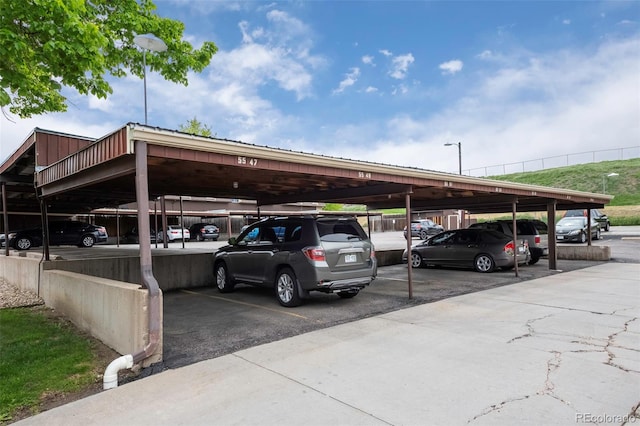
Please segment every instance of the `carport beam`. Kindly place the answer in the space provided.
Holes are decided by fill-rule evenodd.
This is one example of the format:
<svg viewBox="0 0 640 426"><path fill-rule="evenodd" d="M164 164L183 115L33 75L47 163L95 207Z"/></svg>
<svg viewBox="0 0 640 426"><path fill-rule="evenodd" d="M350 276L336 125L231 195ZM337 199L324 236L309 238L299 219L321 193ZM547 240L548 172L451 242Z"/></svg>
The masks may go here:
<svg viewBox="0 0 640 426"><path fill-rule="evenodd" d="M138 363L151 356L155 352L160 340L160 309L159 285L153 274L151 250L150 244L144 243L150 241L149 199L148 184L147 151L147 144L143 141L135 141L135 149L136 171L135 177L136 189L136 200L139 212L145 212L137 215L139 238L141 285L149 291L148 301L149 313L148 319L149 341L144 348L133 355L133 363Z"/></svg>
<svg viewBox="0 0 640 426"><path fill-rule="evenodd" d="M5 234L5 256L9 257L9 249L8 214L7 200L6 189L6 183L2 181L2 195L3 217L3 230Z"/></svg>
<svg viewBox="0 0 640 426"><path fill-rule="evenodd" d="M514 265L515 277L519 277L518 261L517 257L518 253L518 242L517 235L518 237L517 230L517 205L518 201L516 197L512 203L512 226L513 230L514 248Z"/></svg>
<svg viewBox="0 0 640 426"><path fill-rule="evenodd" d="M412 276L411 253L412 236L411 233L411 195L412 189L410 186L405 197L406 221L407 225L406 227L407 233L406 237L407 249L407 273L408 289L409 299L412 299L413 295L412 286Z"/></svg>
<svg viewBox="0 0 640 426"><path fill-rule="evenodd" d="M557 270L557 250L556 241L555 220L557 201L552 199L547 205L547 224L548 246L548 262L550 270Z"/></svg>

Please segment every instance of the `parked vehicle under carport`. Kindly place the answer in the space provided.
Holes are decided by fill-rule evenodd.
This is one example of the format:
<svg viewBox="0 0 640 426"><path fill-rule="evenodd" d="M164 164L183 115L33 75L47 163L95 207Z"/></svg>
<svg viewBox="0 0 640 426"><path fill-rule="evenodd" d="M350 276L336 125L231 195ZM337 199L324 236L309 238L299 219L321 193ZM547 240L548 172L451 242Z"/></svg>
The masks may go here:
<svg viewBox="0 0 640 426"><path fill-rule="evenodd" d="M315 217L311 216L297 217L293 216L266 219L249 226L236 238L229 238L229 245L220 248L214 255L214 273L217 287L222 293L232 291L237 283L242 283L273 288L278 302L285 307L299 306L310 291L335 293L342 298L353 298L376 277L377 265L373 245L354 217Z"/></svg>
<svg viewBox="0 0 640 426"><path fill-rule="evenodd" d="M471 268L483 273L492 272L498 268L505 270L509 270L515 267L514 251L517 251L517 264L526 264L530 257L527 240L521 240L516 246L512 238L500 232L486 229L461 229L443 232L411 247L411 266L415 268L423 266L442 266L466 268ZM408 262L409 256L405 249L402 256L403 263Z"/></svg>
<svg viewBox="0 0 640 426"><path fill-rule="evenodd" d="M78 221L51 221L48 225L50 245L74 245L80 247L91 247L97 243L103 243L107 241L108 235L105 227ZM33 247L37 247L42 246L44 233L42 227L33 227L14 231L10 231L2 242L3 247L6 243L11 247L17 250L27 250Z"/></svg>

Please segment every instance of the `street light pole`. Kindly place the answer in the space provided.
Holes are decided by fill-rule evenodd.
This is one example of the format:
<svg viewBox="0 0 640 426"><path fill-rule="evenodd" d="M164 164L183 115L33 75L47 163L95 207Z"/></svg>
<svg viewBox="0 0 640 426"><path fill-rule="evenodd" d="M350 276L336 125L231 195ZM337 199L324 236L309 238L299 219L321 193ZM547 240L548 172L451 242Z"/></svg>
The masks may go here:
<svg viewBox="0 0 640 426"><path fill-rule="evenodd" d="M462 165L461 146L461 142L456 142L458 143L445 143L444 146L456 146L458 147L459 173L461 176L462 174Z"/></svg>
<svg viewBox="0 0 640 426"><path fill-rule="evenodd" d="M144 92L144 106L145 126L148 122L147 109L147 93L146 70L146 51L148 50L158 52L162 52L167 50L167 46L164 41L151 34L142 34L134 37L134 43L143 49L143 70Z"/></svg>

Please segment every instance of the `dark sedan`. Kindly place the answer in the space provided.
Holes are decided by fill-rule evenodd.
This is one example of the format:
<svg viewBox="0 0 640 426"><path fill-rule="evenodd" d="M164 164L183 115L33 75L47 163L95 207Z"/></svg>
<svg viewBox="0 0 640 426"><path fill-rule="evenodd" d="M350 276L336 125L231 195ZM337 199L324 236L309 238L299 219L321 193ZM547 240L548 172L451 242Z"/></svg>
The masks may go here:
<svg viewBox="0 0 640 426"><path fill-rule="evenodd" d="M203 223L199 223L192 225L189 229L191 238L197 241L207 241L205 240L213 241L217 241L219 237L219 228L213 224Z"/></svg>
<svg viewBox="0 0 640 426"><path fill-rule="evenodd" d="M577 242L584 243L587 241L588 227L587 217L583 216L575 216L573 217L564 217L556 223L556 241L561 242ZM601 233L599 224L592 218L591 221L591 238L595 240L600 239Z"/></svg>
<svg viewBox="0 0 640 426"><path fill-rule="evenodd" d="M423 240L428 238L428 237L439 233L444 231L443 227L429 219L420 219L418 220L411 221L411 237L418 237ZM404 231L404 237L407 238L407 230L405 226Z"/></svg>
<svg viewBox="0 0 640 426"><path fill-rule="evenodd" d="M102 243L107 241L108 237L107 231L104 227L78 221L54 221L49 223L49 245L74 245L80 247L91 247L97 243ZM9 246L18 250L27 250L33 247L42 246L43 240L43 231L42 227L36 227L8 232L8 242Z"/></svg>
<svg viewBox="0 0 640 426"><path fill-rule="evenodd" d="M607 215L601 212L597 209L592 209L590 210L592 218L600 225L600 229L606 231L610 231L610 222ZM575 210L569 210L565 213L564 217L578 217L582 216L587 217L587 209L577 209Z"/></svg>
<svg viewBox="0 0 640 426"><path fill-rule="evenodd" d="M474 269L479 272L491 272L498 268L505 270L511 269L515 266L514 251L517 250L517 264L524 264L528 262L530 255L526 241L522 241L515 245L512 238L498 231L483 229L461 229L459 230L445 231L411 247L411 267L432 266L447 266ZM405 250L402 257L404 263L408 261L407 250Z"/></svg>

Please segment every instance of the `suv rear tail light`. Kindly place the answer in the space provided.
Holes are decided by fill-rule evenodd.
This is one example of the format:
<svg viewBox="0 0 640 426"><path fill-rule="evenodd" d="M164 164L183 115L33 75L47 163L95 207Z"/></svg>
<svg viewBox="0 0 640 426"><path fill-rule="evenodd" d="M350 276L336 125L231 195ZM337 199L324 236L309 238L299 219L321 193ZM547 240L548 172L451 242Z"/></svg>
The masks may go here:
<svg viewBox="0 0 640 426"><path fill-rule="evenodd" d="M535 235L535 236L534 240L536 245L540 244L541 243L541 239L540 235Z"/></svg>
<svg viewBox="0 0 640 426"><path fill-rule="evenodd" d="M307 247L302 249L302 251L307 258L312 261L319 262L326 262L325 252L323 248L321 247Z"/></svg>

